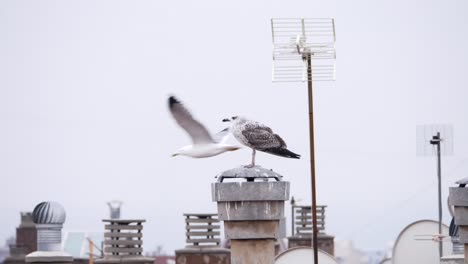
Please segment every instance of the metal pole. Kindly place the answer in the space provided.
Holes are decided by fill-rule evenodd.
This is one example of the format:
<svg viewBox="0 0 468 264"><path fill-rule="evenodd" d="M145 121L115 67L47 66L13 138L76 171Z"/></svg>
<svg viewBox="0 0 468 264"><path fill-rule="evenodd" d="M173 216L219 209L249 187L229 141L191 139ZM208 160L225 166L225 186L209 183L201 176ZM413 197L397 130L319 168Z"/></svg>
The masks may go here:
<svg viewBox="0 0 468 264"><path fill-rule="evenodd" d="M439 133L438 131L436 135L432 137L432 140L430 140L430 144L435 145L437 145L437 165L438 187L438 230L440 236L442 233L442 203L441 190L442 192L441 183L441 150L440 146L441 142L440 132ZM439 241L439 256L441 257L443 256L443 252L442 241Z"/></svg>
<svg viewBox="0 0 468 264"><path fill-rule="evenodd" d="M295 234L294 227L295 225L294 220L295 222L294 215L294 205L292 205L291 208L291 223L292 221L291 230L291 236L294 236Z"/></svg>
<svg viewBox="0 0 468 264"><path fill-rule="evenodd" d="M94 263L93 257L94 259L93 251L94 247L94 243L90 240L92 239L88 239L89 253L89 262L87 263L92 264Z"/></svg>
<svg viewBox="0 0 468 264"><path fill-rule="evenodd" d="M442 234L442 210L441 183L441 157L440 138L440 131L439 133L438 131L437 136L439 140L437 145L437 149L438 169L438 196L439 210L438 214L439 220L439 224L438 228L439 230L439 234ZM443 255L442 241L439 241L439 252L441 258Z"/></svg>
<svg viewBox="0 0 468 264"><path fill-rule="evenodd" d="M309 123L310 145L310 152L311 174L312 200L312 210L313 240L314 260L314 264L318 264L318 244L317 235L318 231L317 226L316 203L316 194L315 171L315 155L314 132L313 107L312 79L311 53L309 52L305 53L307 64L308 90L309 112Z"/></svg>

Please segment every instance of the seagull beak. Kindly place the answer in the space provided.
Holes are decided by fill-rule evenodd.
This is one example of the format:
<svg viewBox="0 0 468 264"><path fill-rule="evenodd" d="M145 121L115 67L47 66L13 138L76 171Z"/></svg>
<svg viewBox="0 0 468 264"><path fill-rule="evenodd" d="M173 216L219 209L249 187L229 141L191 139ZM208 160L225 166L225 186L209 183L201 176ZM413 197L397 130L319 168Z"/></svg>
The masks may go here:
<svg viewBox="0 0 468 264"><path fill-rule="evenodd" d="M223 122L227 122L232 121L230 119L226 118L221 121Z"/></svg>
<svg viewBox="0 0 468 264"><path fill-rule="evenodd" d="M174 157L178 155L179 154L175 153L170 156Z"/></svg>
<svg viewBox="0 0 468 264"><path fill-rule="evenodd" d="M234 151L239 149L242 147L236 146L232 146L228 148L228 151Z"/></svg>

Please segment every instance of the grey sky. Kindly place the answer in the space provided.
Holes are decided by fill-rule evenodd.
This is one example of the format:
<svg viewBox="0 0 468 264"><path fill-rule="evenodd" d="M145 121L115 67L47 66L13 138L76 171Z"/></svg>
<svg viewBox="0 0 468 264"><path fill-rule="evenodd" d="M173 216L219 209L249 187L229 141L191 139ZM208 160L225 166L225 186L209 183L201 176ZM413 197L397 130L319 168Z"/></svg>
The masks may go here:
<svg viewBox="0 0 468 264"><path fill-rule="evenodd" d="M182 214L190 212L216 212L210 196L210 185L217 173L250 161L250 150L245 149L208 159L170 158L171 152L191 141L169 116L166 104L168 94L176 94L211 131L223 129L223 117L241 114L269 125L287 141L289 150L303 155L301 160L285 159L261 153L257 154L257 163L280 172L291 182L291 193L305 203L310 202L310 193L306 83L271 84L271 17L336 17L337 82L315 85L318 203L328 205L327 231L340 239L353 239L360 248L383 248L398 235L399 230L414 220L437 217L435 159L416 156L416 125L430 123L450 123L454 125L455 155L443 159L444 191L457 179L467 176L468 164L467 114L468 22L466 1L376 1L370 0L342 1L0 1L0 203L1 219L0 242L12 234L19 221L19 212L33 209L36 204L45 200L55 200L63 204L67 212L66 230L103 230L101 219L109 215L105 202L116 198L124 201L123 216L145 218L145 249L149 250L161 244L170 251L184 246L184 226Z"/></svg>

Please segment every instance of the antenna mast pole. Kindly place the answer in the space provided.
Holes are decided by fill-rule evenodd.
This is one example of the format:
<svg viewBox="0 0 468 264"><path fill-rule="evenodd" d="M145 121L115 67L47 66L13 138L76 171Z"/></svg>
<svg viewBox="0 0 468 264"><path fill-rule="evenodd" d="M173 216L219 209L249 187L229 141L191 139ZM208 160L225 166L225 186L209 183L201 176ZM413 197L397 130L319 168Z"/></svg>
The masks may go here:
<svg viewBox="0 0 468 264"><path fill-rule="evenodd" d="M441 141L440 132L436 132L438 133L431 139L430 144L435 145L437 145L437 161L438 169L437 167L438 177L438 217L439 223L438 227L439 231L439 234L442 234L442 208L441 187L441 147L440 145ZM442 241L439 241L439 254L441 258L443 256L443 252Z"/></svg>
<svg viewBox="0 0 468 264"><path fill-rule="evenodd" d="M417 134L417 154L422 156L437 155L437 167L438 189L438 229L439 235L442 235L442 222L443 218L442 207L442 184L441 161L441 155L453 155L453 129L451 124L433 124L431 125L418 125L416 130ZM441 240L439 242L439 256L443 257L443 244ZM434 151L434 144L436 147L436 154ZM444 148L442 150L442 143Z"/></svg>
<svg viewBox="0 0 468 264"><path fill-rule="evenodd" d="M317 226L316 201L316 194L315 171L315 153L314 130L313 105L312 67L311 62L311 56L310 51L304 54L307 64L308 91L309 111L309 125L310 147L310 155L311 173L312 203L312 213L313 235L314 263L318 264L318 242L317 235L318 231Z"/></svg>
<svg viewBox="0 0 468 264"><path fill-rule="evenodd" d="M335 80L335 72L334 61L336 57L335 50L335 31L334 20L329 18L294 18L284 19L279 18L271 20L272 26L273 48L273 82L282 82L307 81L308 89L309 122L310 150L311 193L312 233L312 244L314 252L314 264L318 264L318 229L317 216L316 193L315 149L314 132L313 103L313 81L331 81ZM314 59L314 65L311 64ZM292 219L294 228L294 219Z"/></svg>

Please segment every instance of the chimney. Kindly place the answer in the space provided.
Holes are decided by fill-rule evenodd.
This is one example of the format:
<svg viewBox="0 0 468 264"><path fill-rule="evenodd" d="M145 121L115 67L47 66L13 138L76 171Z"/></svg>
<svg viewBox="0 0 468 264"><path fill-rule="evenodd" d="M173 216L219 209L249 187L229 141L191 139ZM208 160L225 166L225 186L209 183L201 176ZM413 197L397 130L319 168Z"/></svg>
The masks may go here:
<svg viewBox="0 0 468 264"><path fill-rule="evenodd" d="M175 250L176 256L176 264L203 264L207 263L230 264L230 251L220 247L220 222L218 219L217 214L184 214L185 219L186 241L186 245L184 249Z"/></svg>
<svg viewBox="0 0 468 264"><path fill-rule="evenodd" d="M253 263L260 264L273 264L275 255L275 244L280 232L280 221L284 216L284 201L289 199L289 183L281 180L282 176L273 171L257 166L253 168L238 167L221 173L218 177L218 182L212 184L212 195L213 201L217 202L218 213L219 219L224 221L225 237L231 241L231 264L237 264ZM227 179L236 181L234 182L223 182Z"/></svg>
<svg viewBox="0 0 468 264"><path fill-rule="evenodd" d="M10 245L10 256L5 259L4 262L6 264L24 264L26 255L37 250L37 234L35 225L32 219L32 212L21 212L20 214L21 220L20 225L16 229L16 242L14 245Z"/></svg>
<svg viewBox="0 0 468 264"><path fill-rule="evenodd" d="M152 264L155 259L142 256L143 251L143 247L142 233L144 220L140 219L130 220L108 219L110 220L101 220L107 224L105 224L104 243L104 258L95 261L96 264L112 264L123 263L130 264L134 263L145 264Z"/></svg>
<svg viewBox="0 0 468 264"><path fill-rule="evenodd" d="M33 222L35 223L37 231L37 251L31 253L26 256L26 263L72 263L73 259L70 255L63 251L61 247L62 237L62 228L66 218L66 214L63 206L56 202L42 202L35 207L32 214Z"/></svg>
<svg viewBox="0 0 468 264"><path fill-rule="evenodd" d="M450 233L451 239L453 246L453 252L449 255L445 256L441 258L441 263L468 263L468 188L464 188L468 183L468 178L464 178L456 182L458 185L458 187L449 187L449 205L454 207L454 217L450 226Z"/></svg>
<svg viewBox="0 0 468 264"><path fill-rule="evenodd" d="M303 246L312 247L312 213L311 206L299 206L292 203L292 236L288 238L288 248L291 248ZM333 256L334 256L334 237L325 233L325 210L327 206L321 205L323 206L317 206L317 228L319 233L317 237L318 243L318 249L322 250Z"/></svg>

